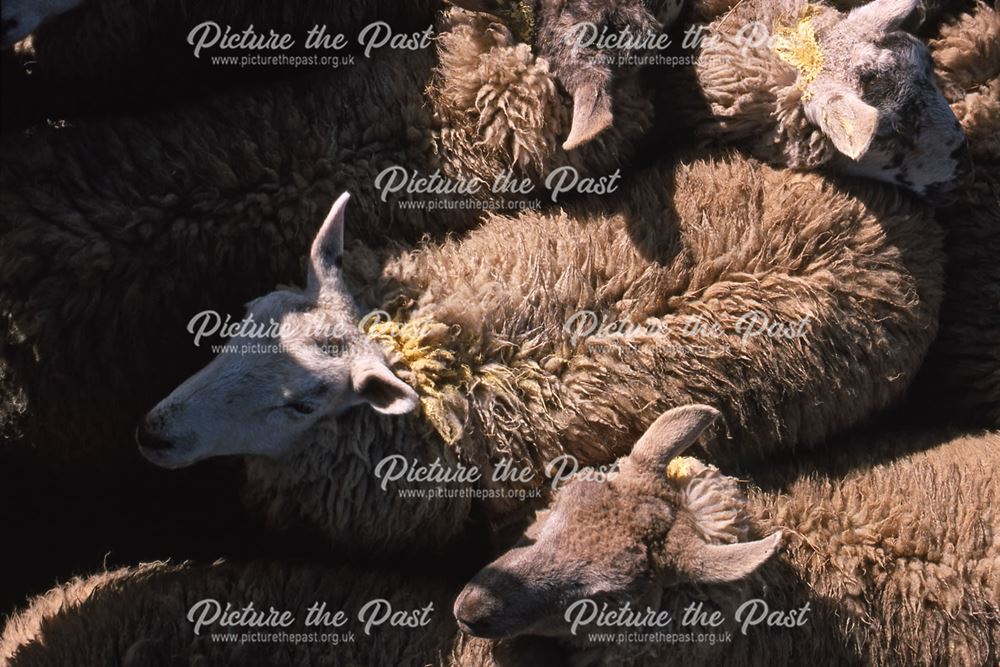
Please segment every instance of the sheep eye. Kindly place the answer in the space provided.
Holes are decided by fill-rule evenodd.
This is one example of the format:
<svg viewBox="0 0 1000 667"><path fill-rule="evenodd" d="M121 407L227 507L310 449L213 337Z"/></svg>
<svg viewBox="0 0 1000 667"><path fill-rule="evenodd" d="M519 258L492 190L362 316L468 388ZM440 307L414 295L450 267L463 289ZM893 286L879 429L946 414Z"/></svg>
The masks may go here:
<svg viewBox="0 0 1000 667"><path fill-rule="evenodd" d="M323 354L332 357L339 357L344 353L346 346L344 339L332 336L324 340L316 342Z"/></svg>
<svg viewBox="0 0 1000 667"><path fill-rule="evenodd" d="M309 415L315 411L315 406L305 402L299 401L295 401L285 405L286 408L298 414L305 415Z"/></svg>

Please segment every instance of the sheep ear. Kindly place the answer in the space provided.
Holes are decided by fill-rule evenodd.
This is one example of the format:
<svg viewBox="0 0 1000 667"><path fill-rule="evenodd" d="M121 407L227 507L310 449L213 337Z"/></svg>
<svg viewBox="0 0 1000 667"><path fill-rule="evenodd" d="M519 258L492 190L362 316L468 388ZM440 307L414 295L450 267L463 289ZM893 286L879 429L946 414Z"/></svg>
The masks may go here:
<svg viewBox="0 0 1000 667"><path fill-rule="evenodd" d="M837 150L853 160L858 160L868 151L876 132L878 123L878 110L866 103L851 91L839 86L816 86L811 99L804 105L807 118L821 129L824 134L831 140Z"/></svg>
<svg viewBox="0 0 1000 667"><path fill-rule="evenodd" d="M696 404L676 408L668 411L658 418L635 444L628 458L641 470L653 470L658 474L662 474L664 468L670 461L696 442L701 433L719 417L720 413L710 406Z"/></svg>
<svg viewBox="0 0 1000 667"><path fill-rule="evenodd" d="M846 19L853 24L860 26L867 31L887 32L897 30L900 26L919 6L919 0L875 0L852 10Z"/></svg>
<svg viewBox="0 0 1000 667"><path fill-rule="evenodd" d="M308 291L313 294L318 294L322 285L330 278L339 274L342 262L346 205L351 196L346 191L336 200L316 236L311 247L307 283Z"/></svg>
<svg viewBox="0 0 1000 667"><path fill-rule="evenodd" d="M610 98L594 84L587 84L578 89L574 95L573 118L570 132L563 145L563 149L571 150L591 140L604 130L612 125L613 117Z"/></svg>
<svg viewBox="0 0 1000 667"><path fill-rule="evenodd" d="M681 555L677 562L679 573L690 581L705 583L720 583L737 581L751 574L767 561L780 547L783 533L779 531L767 537L756 541L720 545L700 542L690 545Z"/></svg>
<svg viewBox="0 0 1000 667"><path fill-rule="evenodd" d="M352 386L360 402L368 404L378 412L389 415L401 415L413 411L419 404L418 396L412 388L393 374L389 368L379 361L367 360L352 368L351 374Z"/></svg>

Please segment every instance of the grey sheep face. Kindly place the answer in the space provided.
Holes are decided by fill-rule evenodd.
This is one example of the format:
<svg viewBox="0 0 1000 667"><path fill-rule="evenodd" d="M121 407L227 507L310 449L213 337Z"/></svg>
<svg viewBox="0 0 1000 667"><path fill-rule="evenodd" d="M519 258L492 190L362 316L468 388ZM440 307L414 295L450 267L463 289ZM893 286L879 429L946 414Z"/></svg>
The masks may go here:
<svg viewBox="0 0 1000 667"><path fill-rule="evenodd" d="M962 128L935 82L931 57L925 45L899 27L917 7L917 0L877 0L852 11L843 19L817 34L822 67L805 89L804 111L811 122L820 127L839 152L837 166L848 173L897 184L933 201L966 182L971 173L971 160Z"/></svg>
<svg viewBox="0 0 1000 667"><path fill-rule="evenodd" d="M28 36L46 20L66 12L81 4L83 0L5 0L2 5L2 47L6 48Z"/></svg>
<svg viewBox="0 0 1000 667"><path fill-rule="evenodd" d="M136 432L140 451L148 460L163 467L176 468L219 455L248 454L278 458L292 451L308 430L323 419L336 418L352 407L366 405L384 414L403 414L417 407L417 393L390 371L380 350L358 327L355 304L346 288L341 273L345 206L349 197L345 194L336 202L312 244L306 292L277 291L251 302L236 335L213 361L182 384L150 411Z"/></svg>
<svg viewBox="0 0 1000 667"><path fill-rule="evenodd" d="M701 433L717 418L718 412L705 405L679 407L662 415L637 442L629 456L621 460L619 475L604 483L585 478L573 479L557 493L550 510L541 514L518 545L479 572L462 591L454 605L454 615L465 631L480 637L499 638L525 634L564 637L571 634L566 612L586 599L615 610L628 605L633 611L658 610L664 589L681 581L722 582L739 580L753 572L775 552L782 541L780 532L758 541L723 544L708 543L698 529L699 517L686 506L682 491L665 475L666 464L695 442Z"/></svg>
<svg viewBox="0 0 1000 667"><path fill-rule="evenodd" d="M601 48L598 37L612 33L627 41L656 35L677 18L685 0L450 0L457 6L472 11L489 13L499 17L521 40L530 40L538 55L546 59L556 78L573 99L573 117L570 131L563 144L564 150L571 150L587 143L613 124L613 101L611 89L614 79L625 71L635 69L624 56L630 54L627 49Z"/></svg>

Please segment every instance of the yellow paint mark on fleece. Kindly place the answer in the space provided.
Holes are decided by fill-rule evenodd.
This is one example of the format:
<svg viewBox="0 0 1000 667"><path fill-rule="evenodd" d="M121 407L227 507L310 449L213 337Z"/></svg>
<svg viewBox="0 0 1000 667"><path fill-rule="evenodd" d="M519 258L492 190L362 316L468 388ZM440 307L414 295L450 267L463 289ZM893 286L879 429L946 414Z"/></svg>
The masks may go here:
<svg viewBox="0 0 1000 667"><path fill-rule="evenodd" d="M808 100L811 96L808 86L817 78L824 64L824 57L817 40L812 22L813 17L821 10L814 5L809 4L804 7L795 26L786 25L781 19L777 22L772 47L780 59L797 69L799 73L798 87L802 91L804 100Z"/></svg>
<svg viewBox="0 0 1000 667"><path fill-rule="evenodd" d="M483 343L478 337L462 333L460 326L447 324L424 317L401 323L394 320L371 321L365 332L383 347L392 361L407 367L399 375L418 392L424 418L448 445L455 445L462 437L470 393L474 391L489 391L507 401L530 403L538 407L560 404L558 394L554 386L557 369L567 361L551 355L545 358L542 365L530 355L522 356L516 345L503 346L503 351L486 359L481 349ZM520 427L530 429L531 423L525 418Z"/></svg>
<svg viewBox="0 0 1000 667"><path fill-rule="evenodd" d="M468 345L460 345L458 329L425 317L402 323L393 320L372 322L368 327L367 334L390 353L396 353L412 374L412 385L415 381L424 416L447 444L454 444L461 435L461 426L456 423L446 405L454 398L460 387L469 385L473 378L473 366L477 360L470 355L464 357L455 350L469 349Z"/></svg>
<svg viewBox="0 0 1000 667"><path fill-rule="evenodd" d="M507 25L516 39L533 47L536 29L535 20L534 4L529 0L510 0L502 10L503 17Z"/></svg>
<svg viewBox="0 0 1000 667"><path fill-rule="evenodd" d="M669 462L666 469L666 474L669 479L676 482L684 482L705 467L697 458L686 456L676 457Z"/></svg>

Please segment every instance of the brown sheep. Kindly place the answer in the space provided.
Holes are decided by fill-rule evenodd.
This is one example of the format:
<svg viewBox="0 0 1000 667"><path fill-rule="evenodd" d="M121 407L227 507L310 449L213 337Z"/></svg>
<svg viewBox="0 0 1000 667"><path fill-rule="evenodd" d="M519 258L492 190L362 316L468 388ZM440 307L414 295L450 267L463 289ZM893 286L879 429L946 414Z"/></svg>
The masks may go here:
<svg viewBox="0 0 1000 667"><path fill-rule="evenodd" d="M478 573L455 602L455 613L463 628L479 636L494 638L536 634L559 637L578 653L574 665L730 665L821 664L883 666L911 665L976 667L995 663L1000 649L1000 481L994 473L1000 462L1000 432L954 438L926 432L871 433L846 437L837 449L788 463L771 463L755 472L745 501L736 480L681 454L718 414L706 406L686 406L666 413L650 427L610 481L572 480L557 493L553 505L527 531L524 541ZM615 612L626 609L644 621L599 624L595 611ZM592 633L634 634L613 642L596 640ZM683 620L688 605L696 605L703 616ZM747 542L748 529L769 537Z"/></svg>
<svg viewBox="0 0 1000 667"><path fill-rule="evenodd" d="M0 638L0 661L11 667L66 667L73 664L94 667L151 667L181 665L213 665L327 667L331 665L403 667L530 667L562 664L553 649L534 639L492 643L460 634L449 607L460 584L451 578L314 563L257 562L172 565L156 562L75 579L49 591L9 618ZM222 612L228 602L241 613L248 604L264 617L270 609L290 613L294 621L288 626L276 622L265 626L224 622ZM326 605L312 614L315 620L325 613L328 625L307 622L311 606ZM279 637L283 632L288 641L259 637ZM237 640L255 634L257 639Z"/></svg>
<svg viewBox="0 0 1000 667"><path fill-rule="evenodd" d="M653 39L672 24L681 12L683 0L450 0L453 4L475 12L484 12L500 17L508 23L522 26L523 40L533 45L539 56L545 58L563 87L574 99L574 114L570 132L562 146L567 150L575 148L590 140L613 124L612 79L633 75L637 65L613 65L609 62L626 53L641 54L642 50L637 48L617 50L598 46L598 36L609 28L622 38L622 44L640 43Z"/></svg>
<svg viewBox="0 0 1000 667"><path fill-rule="evenodd" d="M915 385L915 409L939 419L979 426L1000 427L1000 11L981 2L972 11L943 26L940 35L930 43L941 85L968 137L976 171L975 183L957 193L957 201L951 206L938 210L937 216L946 231L945 249L949 259L939 336L932 347L926 365Z"/></svg>

